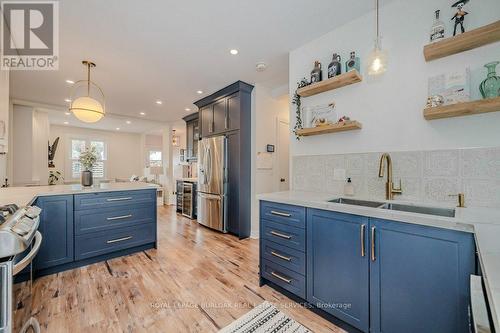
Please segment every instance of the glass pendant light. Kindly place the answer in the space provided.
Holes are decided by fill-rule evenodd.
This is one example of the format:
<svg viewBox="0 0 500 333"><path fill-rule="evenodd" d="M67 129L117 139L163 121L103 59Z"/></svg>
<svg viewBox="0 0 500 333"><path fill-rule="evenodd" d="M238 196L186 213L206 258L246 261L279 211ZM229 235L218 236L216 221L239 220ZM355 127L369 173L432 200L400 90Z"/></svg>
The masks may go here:
<svg viewBox="0 0 500 333"><path fill-rule="evenodd" d="M375 0L376 14L376 37L374 45L374 48L370 54L367 61L368 67L368 74L373 76L383 74L387 69L387 56L386 52L382 50L381 43L381 37L379 33L379 0Z"/></svg>
<svg viewBox="0 0 500 333"><path fill-rule="evenodd" d="M87 67L87 80L80 80L75 83L74 94L80 85L86 84L86 96L81 96L76 98L71 98L71 102L69 110L74 114L77 119L87 123L93 123L97 122L103 118L105 114L104 99L104 95L100 87L91 81L90 72L91 68L96 67L95 63L88 61L82 61L82 64ZM95 87L100 94L101 95L102 103L95 98L91 97L91 87Z"/></svg>

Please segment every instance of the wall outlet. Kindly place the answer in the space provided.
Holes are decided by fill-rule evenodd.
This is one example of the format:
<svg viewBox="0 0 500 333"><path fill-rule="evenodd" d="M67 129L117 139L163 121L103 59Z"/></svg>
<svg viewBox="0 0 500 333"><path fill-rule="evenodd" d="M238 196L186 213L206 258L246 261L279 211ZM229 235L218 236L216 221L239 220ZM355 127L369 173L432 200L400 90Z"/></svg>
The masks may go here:
<svg viewBox="0 0 500 333"><path fill-rule="evenodd" d="M334 169L333 176L334 180L343 181L346 179L346 170L344 169Z"/></svg>

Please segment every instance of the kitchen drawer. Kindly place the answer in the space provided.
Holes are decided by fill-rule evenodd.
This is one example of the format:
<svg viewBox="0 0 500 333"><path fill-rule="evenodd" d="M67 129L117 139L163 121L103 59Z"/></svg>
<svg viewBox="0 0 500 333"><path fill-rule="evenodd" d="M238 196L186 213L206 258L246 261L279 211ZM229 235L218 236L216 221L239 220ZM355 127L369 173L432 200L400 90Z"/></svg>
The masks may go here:
<svg viewBox="0 0 500 333"><path fill-rule="evenodd" d="M111 230L77 236L75 239L75 259L80 260L137 246L154 242L156 229L154 223L142 224L142 225Z"/></svg>
<svg viewBox="0 0 500 333"><path fill-rule="evenodd" d="M304 207L270 202L265 201L261 201L260 206L260 217L269 220L289 225L294 227L305 228L306 212Z"/></svg>
<svg viewBox="0 0 500 333"><path fill-rule="evenodd" d="M109 192L103 192L74 195L74 209L79 210L103 208L123 206L128 206L136 204L153 202L156 203L156 189L150 189L146 190L121 191Z"/></svg>
<svg viewBox="0 0 500 333"><path fill-rule="evenodd" d="M261 222L264 234L264 239L266 239L291 248L301 251L305 251L305 229L298 228L289 226L285 224L278 223L266 220L261 220Z"/></svg>
<svg viewBox="0 0 500 333"><path fill-rule="evenodd" d="M306 296L306 292L305 285L306 287L305 277L284 267L265 259L261 261L261 274L264 278L269 280L279 286L304 299Z"/></svg>
<svg viewBox="0 0 500 333"><path fill-rule="evenodd" d="M266 240L263 240L261 252L264 259L277 263L286 268L296 272L300 274L305 275L306 270L305 259L305 253L280 245L277 243Z"/></svg>
<svg viewBox="0 0 500 333"><path fill-rule="evenodd" d="M155 220L156 206L151 203L145 204L108 208L93 210L81 210L75 212L75 234L77 235L89 233L98 231L115 229L117 228L154 222Z"/></svg>

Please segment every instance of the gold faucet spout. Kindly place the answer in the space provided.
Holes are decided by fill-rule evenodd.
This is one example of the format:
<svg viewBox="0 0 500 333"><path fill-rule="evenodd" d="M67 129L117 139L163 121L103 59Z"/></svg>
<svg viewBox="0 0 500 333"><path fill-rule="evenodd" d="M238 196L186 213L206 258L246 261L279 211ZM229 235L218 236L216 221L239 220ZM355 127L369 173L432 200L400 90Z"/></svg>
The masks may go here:
<svg viewBox="0 0 500 333"><path fill-rule="evenodd" d="M394 188L393 181L393 177L392 160L389 154L387 153L382 154L382 155L380 159L379 166L379 176L381 179L384 175L384 159L386 162L387 166L387 170L386 193L386 199L388 200L392 200L394 196L394 194L402 194L401 180L399 188Z"/></svg>

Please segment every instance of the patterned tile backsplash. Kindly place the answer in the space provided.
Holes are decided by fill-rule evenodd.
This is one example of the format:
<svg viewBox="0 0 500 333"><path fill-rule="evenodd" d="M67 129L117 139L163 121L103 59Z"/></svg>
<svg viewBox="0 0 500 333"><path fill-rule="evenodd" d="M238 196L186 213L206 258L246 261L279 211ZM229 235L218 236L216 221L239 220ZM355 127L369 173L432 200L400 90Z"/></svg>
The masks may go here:
<svg viewBox="0 0 500 333"><path fill-rule="evenodd" d="M466 205L480 207L495 207L500 208L500 147L493 148L480 148L445 150L397 152L390 153L393 164L393 180L396 186L401 178L403 189L403 194L396 197L397 199L433 203L455 203L457 199L448 195L465 192ZM355 190L355 195L383 199L385 195L385 178L378 178L378 167L381 153L361 153L359 154L350 154L294 156L292 162L292 186L293 190L318 191L330 193L337 195L343 195L345 180L337 178L345 173L346 178L351 177Z"/></svg>

